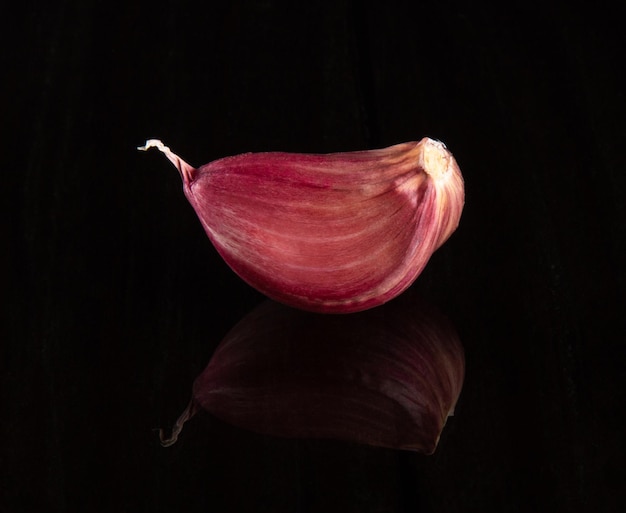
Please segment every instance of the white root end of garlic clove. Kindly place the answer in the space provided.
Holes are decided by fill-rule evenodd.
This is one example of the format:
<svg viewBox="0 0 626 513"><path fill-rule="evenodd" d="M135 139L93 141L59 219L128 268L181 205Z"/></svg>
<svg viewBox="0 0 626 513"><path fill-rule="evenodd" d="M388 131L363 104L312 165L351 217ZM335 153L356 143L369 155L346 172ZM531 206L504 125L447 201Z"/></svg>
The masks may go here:
<svg viewBox="0 0 626 513"><path fill-rule="evenodd" d="M450 154L445 146L446 145L439 141L431 139L425 139L422 156L423 162L423 168L433 179L438 180L442 179L448 172L450 164Z"/></svg>
<svg viewBox="0 0 626 513"><path fill-rule="evenodd" d="M177 155L159 139L148 139L144 146L138 146L137 149L141 151L146 151L151 148L156 148L160 151L165 154L167 158L171 161L178 170L185 184L191 183L192 178L192 174L196 169L183 160Z"/></svg>

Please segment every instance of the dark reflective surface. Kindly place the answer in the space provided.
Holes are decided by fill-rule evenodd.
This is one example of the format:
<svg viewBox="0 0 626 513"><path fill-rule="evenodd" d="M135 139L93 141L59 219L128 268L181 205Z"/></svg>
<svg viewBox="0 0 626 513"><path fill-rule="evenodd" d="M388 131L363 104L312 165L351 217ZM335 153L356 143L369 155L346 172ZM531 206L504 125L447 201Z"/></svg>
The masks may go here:
<svg viewBox="0 0 626 513"><path fill-rule="evenodd" d="M408 293L380 307L350 315L328 315L305 312L266 300L236 324L216 349L207 366L194 382L191 401L174 426L170 436L161 435L162 445L169 446L176 442L183 425L200 410L205 410L233 425L260 433L289 438L342 440L353 443L433 454L447 419L452 414L462 388L465 370L463 348L450 321L414 294Z"/></svg>
<svg viewBox="0 0 626 513"><path fill-rule="evenodd" d="M395 6L340 1L328 7L274 2L237 2L215 8L187 2L161 6L133 1L118 8L94 1L39 4L25 1L8 20L1 85L4 153L2 196L6 260L2 273L3 311L0 352L0 511L499 511L623 511L624 286L626 176L623 172L624 119L621 16L604 10L577 13L564 4L514 13L422 6L411 11ZM173 448L160 447L157 428L169 425L189 396L189 384L199 374L230 327L264 299L239 280L220 260L183 196L178 175L159 155L134 150L149 137L159 137L195 165L238 152L270 150L320 152L380 147L424 136L442 139L455 155L466 179L466 206L459 229L435 255L413 288L452 318L465 348L466 378L460 401L433 456L345 445L339 442L279 440L237 429L206 415L196 417Z"/></svg>

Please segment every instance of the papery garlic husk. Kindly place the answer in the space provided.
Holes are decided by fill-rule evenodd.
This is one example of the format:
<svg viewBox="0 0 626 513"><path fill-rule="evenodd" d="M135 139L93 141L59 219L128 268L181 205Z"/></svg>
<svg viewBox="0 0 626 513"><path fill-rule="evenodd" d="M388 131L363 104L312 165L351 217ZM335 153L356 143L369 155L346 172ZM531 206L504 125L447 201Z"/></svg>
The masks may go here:
<svg viewBox="0 0 626 513"><path fill-rule="evenodd" d="M206 368L194 383L191 402L176 424L170 437L162 437L162 445L171 445L176 441L184 423L199 410L204 410L235 426L263 434L291 438L335 439L373 446L414 451L429 454L434 452L447 419L454 409L461 391L464 375L464 354L459 338L447 319L427 305L400 298L381 307L348 316L327 316L294 309L269 300L239 322L219 345Z"/></svg>
<svg viewBox="0 0 626 513"><path fill-rule="evenodd" d="M425 137L419 142L408 142L383 149L318 155L287 153L249 153L217 160L196 169L182 160L158 140L149 140L143 148L158 147L176 165L182 177L185 193L214 246L226 262L242 279L267 296L285 304L312 311L330 313L347 313L363 310L385 303L405 290L423 270L433 252L445 242L458 225L464 203L464 184L458 164L443 143Z"/></svg>

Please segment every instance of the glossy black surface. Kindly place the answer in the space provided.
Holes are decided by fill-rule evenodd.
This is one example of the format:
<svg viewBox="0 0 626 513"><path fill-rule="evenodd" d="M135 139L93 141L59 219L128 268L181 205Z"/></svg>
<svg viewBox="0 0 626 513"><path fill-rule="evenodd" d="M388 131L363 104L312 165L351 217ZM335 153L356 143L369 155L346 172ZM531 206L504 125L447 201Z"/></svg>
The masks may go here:
<svg viewBox="0 0 626 513"><path fill-rule="evenodd" d="M515 11L349 2L227 2L211 8L205 2L128 2L119 7L88 0L80 2L20 3L16 14L5 18L2 91L3 194L5 244L2 289L4 298L0 363L0 511L233 511L304 512L623 511L623 404L626 183L623 154L626 146L622 26L618 12L573 10L565 4ZM333 152L381 147L425 136L442 139L456 156L466 179L466 205L459 229L436 254L413 287L452 319L465 347L467 374L461 399L434 455L426 456L334 442L284 440L248 433L204 415L190 421L176 446L161 448L156 429L170 426L189 400L191 384L230 327L264 299L230 271L211 245L182 193L178 174L159 152L141 153L134 149L150 137L159 137L193 165L245 151Z"/></svg>

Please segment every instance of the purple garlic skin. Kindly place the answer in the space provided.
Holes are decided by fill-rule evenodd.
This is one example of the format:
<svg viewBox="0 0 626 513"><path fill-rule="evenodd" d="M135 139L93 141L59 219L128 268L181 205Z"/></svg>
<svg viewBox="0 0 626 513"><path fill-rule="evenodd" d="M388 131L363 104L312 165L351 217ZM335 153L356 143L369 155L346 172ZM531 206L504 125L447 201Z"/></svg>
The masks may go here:
<svg viewBox="0 0 626 513"><path fill-rule="evenodd" d="M430 454L434 452L447 419L453 412L462 388L464 376L464 356L460 340L446 318L421 302L409 301L402 297L376 309L347 316L328 316L301 311L270 301L263 303L238 323L219 345L206 368L194 382L191 402L176 424L170 437L161 439L164 446L174 444L185 422L201 409L235 426L263 434L289 438L333 439L374 446L413 451Z"/></svg>
<svg viewBox="0 0 626 513"><path fill-rule="evenodd" d="M198 168L191 167L158 140L149 140L141 149L156 147L166 154L180 172L186 197L195 210L210 240L228 265L246 282L272 299L305 310L327 313L347 313L365 310L383 304L406 290L423 270L434 251L444 243L458 226L464 203L464 184L458 164L443 143L425 137L422 141L399 144L383 149L328 154L250 153L219 159Z"/></svg>

